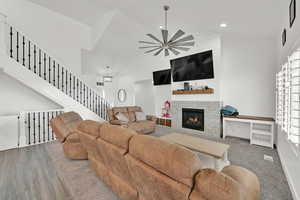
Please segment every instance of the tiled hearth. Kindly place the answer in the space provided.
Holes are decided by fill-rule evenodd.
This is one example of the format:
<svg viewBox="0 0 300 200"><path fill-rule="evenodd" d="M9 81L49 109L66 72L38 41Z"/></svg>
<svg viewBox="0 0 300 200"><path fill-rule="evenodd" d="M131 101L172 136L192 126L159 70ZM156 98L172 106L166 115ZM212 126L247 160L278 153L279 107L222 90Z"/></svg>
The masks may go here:
<svg viewBox="0 0 300 200"><path fill-rule="evenodd" d="M174 129L182 132L182 131L191 133L206 134L211 136L220 137L221 127L220 111L222 107L222 102L210 101L174 101L173 100L171 109L172 117L172 128ZM204 111L204 131L195 130L182 127L182 109L203 109Z"/></svg>

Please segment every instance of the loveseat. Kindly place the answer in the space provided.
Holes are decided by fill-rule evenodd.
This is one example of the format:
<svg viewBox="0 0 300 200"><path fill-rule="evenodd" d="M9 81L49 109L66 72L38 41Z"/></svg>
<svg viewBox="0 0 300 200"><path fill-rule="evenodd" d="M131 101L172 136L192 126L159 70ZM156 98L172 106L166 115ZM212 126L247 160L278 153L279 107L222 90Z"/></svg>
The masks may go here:
<svg viewBox="0 0 300 200"><path fill-rule="evenodd" d="M193 152L177 145L168 143L152 136L140 135L131 129L105 123L100 123L93 121L82 121L77 128L76 132L80 137L80 141L88 153L88 157L91 167L102 180L123 200L258 200L260 193L260 187L258 179L255 174L244 168L236 166L227 166L220 172L210 169L202 169L200 160Z"/></svg>
<svg viewBox="0 0 300 200"><path fill-rule="evenodd" d="M109 122L113 125L118 125L129 128L135 131L139 134L149 134L155 131L155 126L157 118L155 116L149 115L145 116L145 120L141 120L137 119L136 113L139 112L143 112L141 107L137 106L127 106L125 107L114 107L108 110L108 112ZM123 114L126 118L125 120L121 120L116 117L119 113Z"/></svg>
<svg viewBox="0 0 300 200"><path fill-rule="evenodd" d="M77 130L77 126L82 122L82 120L81 116L74 112L68 112L59 115L52 119L51 119L50 123L52 130L55 134L57 139L63 144L63 147L64 153L67 158L74 159L86 159L88 158L87 151L83 147L80 141L79 135L74 131Z"/></svg>

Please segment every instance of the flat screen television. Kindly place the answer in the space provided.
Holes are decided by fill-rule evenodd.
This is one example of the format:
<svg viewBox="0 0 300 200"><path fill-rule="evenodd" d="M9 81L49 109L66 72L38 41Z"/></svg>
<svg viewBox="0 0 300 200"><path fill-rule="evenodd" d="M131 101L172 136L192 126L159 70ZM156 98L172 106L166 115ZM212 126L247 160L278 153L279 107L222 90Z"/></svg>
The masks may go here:
<svg viewBox="0 0 300 200"><path fill-rule="evenodd" d="M169 69L165 70L157 71L153 72L153 79L154 85L164 85L171 84L171 69Z"/></svg>
<svg viewBox="0 0 300 200"><path fill-rule="evenodd" d="M214 78L213 59L213 53L211 49L210 51L208 51L192 55L175 59L170 61L171 65L173 81L176 82L193 80L206 79L210 79Z"/></svg>

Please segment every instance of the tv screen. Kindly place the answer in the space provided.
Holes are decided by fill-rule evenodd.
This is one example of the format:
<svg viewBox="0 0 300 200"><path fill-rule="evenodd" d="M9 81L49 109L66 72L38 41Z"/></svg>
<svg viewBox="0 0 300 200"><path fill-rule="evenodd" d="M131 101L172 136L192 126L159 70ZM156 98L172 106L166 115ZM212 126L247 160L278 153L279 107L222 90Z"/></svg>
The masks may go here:
<svg viewBox="0 0 300 200"><path fill-rule="evenodd" d="M168 70L164 70L158 71L153 72L153 79L154 85L162 85L171 84L171 71L169 68Z"/></svg>
<svg viewBox="0 0 300 200"><path fill-rule="evenodd" d="M193 80L206 79L210 79L214 78L213 59L213 53L211 49L210 51L208 51L192 55L180 58L175 59L170 61L171 63L172 72L173 80L174 82L185 81Z"/></svg>

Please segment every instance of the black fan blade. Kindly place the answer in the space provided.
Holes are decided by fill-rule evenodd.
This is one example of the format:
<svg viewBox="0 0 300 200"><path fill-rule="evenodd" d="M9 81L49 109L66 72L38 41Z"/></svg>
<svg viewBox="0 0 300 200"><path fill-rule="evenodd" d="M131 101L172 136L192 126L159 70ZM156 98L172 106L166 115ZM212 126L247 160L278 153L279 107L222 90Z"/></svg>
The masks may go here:
<svg viewBox="0 0 300 200"><path fill-rule="evenodd" d="M161 32L162 30L162 35L164 43L165 45L168 41L168 30L162 29Z"/></svg>
<svg viewBox="0 0 300 200"><path fill-rule="evenodd" d="M146 35L158 42L162 44L163 44L163 42L153 35L152 34L148 34Z"/></svg>
<svg viewBox="0 0 300 200"><path fill-rule="evenodd" d="M143 49L152 48L157 48L162 46L142 46L144 47L139 47L139 49Z"/></svg>
<svg viewBox="0 0 300 200"><path fill-rule="evenodd" d="M192 40L194 40L194 37L192 35L188 35L190 36L187 36L183 38L178 40L171 43L169 44L179 43L186 42Z"/></svg>
<svg viewBox="0 0 300 200"><path fill-rule="evenodd" d="M160 54L163 50L163 48L162 48L153 55L156 56Z"/></svg>
<svg viewBox="0 0 300 200"><path fill-rule="evenodd" d="M147 53L148 53L161 49L161 47L157 48L155 48L151 50L144 52Z"/></svg>
<svg viewBox="0 0 300 200"><path fill-rule="evenodd" d="M194 46L195 44L195 42L188 42L184 43L175 43L171 45L171 47L184 46Z"/></svg>
<svg viewBox="0 0 300 200"><path fill-rule="evenodd" d="M180 53L181 52L177 51L173 48L169 48L170 51L176 55L179 55Z"/></svg>
<svg viewBox="0 0 300 200"><path fill-rule="evenodd" d="M191 48L182 47L172 46L171 48L184 51L187 51Z"/></svg>
<svg viewBox="0 0 300 200"><path fill-rule="evenodd" d="M168 43L172 43L173 42L184 35L186 33L181 30L178 30L170 40Z"/></svg>
<svg viewBox="0 0 300 200"><path fill-rule="evenodd" d="M157 43L151 42L143 41L139 41L139 43L146 44L159 44Z"/></svg>

